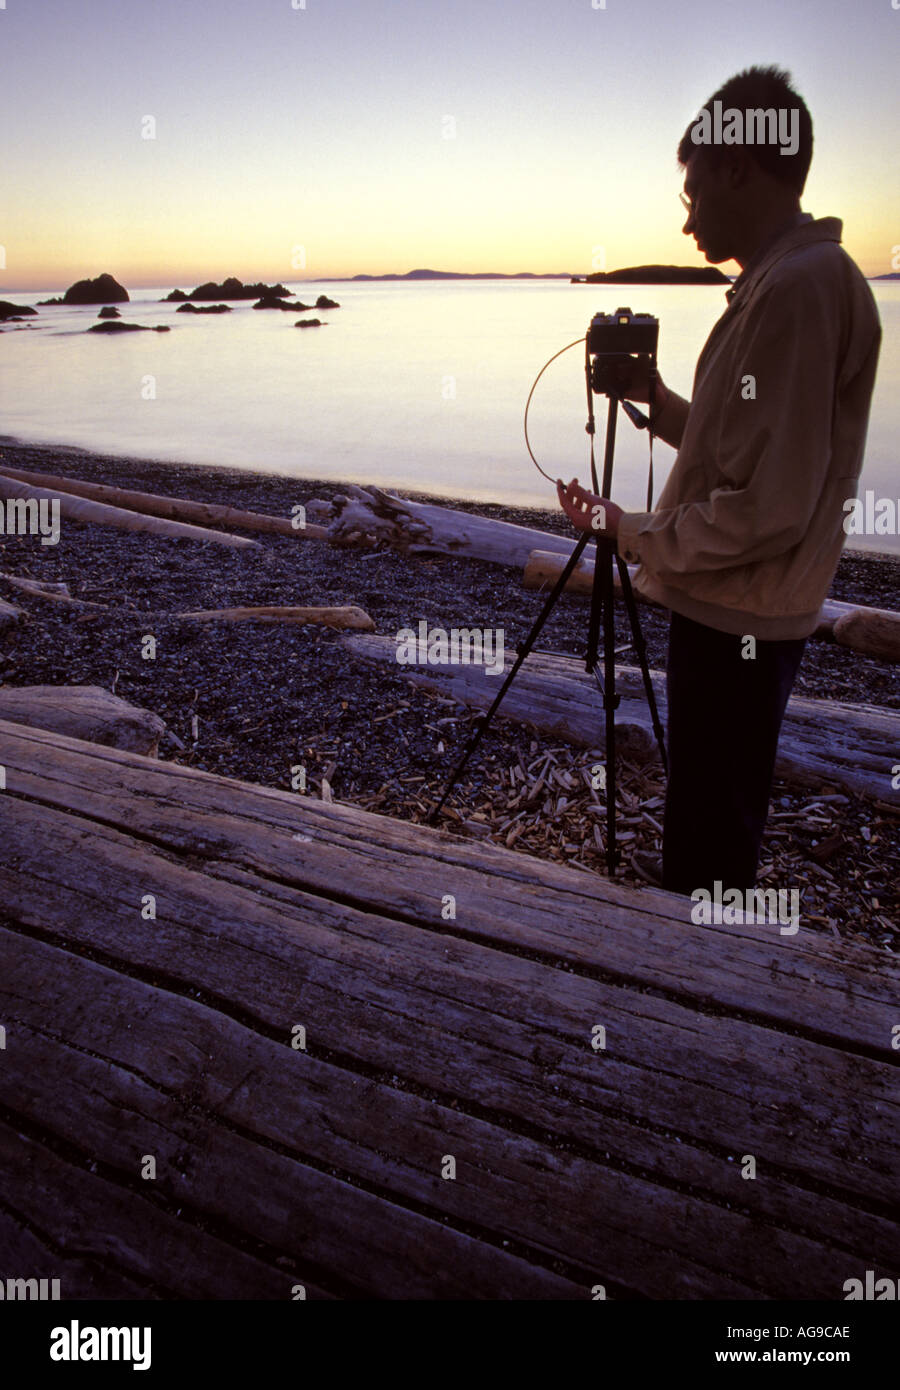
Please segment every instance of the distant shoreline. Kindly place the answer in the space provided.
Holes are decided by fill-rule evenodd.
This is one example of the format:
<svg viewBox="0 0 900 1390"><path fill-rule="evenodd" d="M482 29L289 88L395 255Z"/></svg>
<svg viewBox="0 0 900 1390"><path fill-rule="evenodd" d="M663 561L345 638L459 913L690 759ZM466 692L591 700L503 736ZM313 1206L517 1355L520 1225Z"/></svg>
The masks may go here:
<svg viewBox="0 0 900 1390"><path fill-rule="evenodd" d="M519 272L511 274L489 272L481 273L451 272L409 272L404 274L330 276L292 280L288 283L296 285L392 283L403 284L483 281L488 282L567 282L577 284L618 284L622 287L671 283L684 286L691 282L679 279L670 281L652 278L638 281L611 278L623 272L612 272L603 279L593 276L580 276L567 273L545 273ZM28 299L47 292L54 294L63 292L63 286L40 285L22 288L8 287L2 293ZM900 272L863 276L869 283L888 283L900 281ZM167 280L153 285L133 285L132 290L137 293L164 289L171 282ZM729 283L735 279L735 275L725 275L723 281L699 280L693 282L701 284ZM704 269L683 267L678 269L686 271Z"/></svg>
<svg viewBox="0 0 900 1390"><path fill-rule="evenodd" d="M302 283L356 283L392 281L413 282L440 280L570 280L574 278L570 272L543 273L529 272L506 273L494 272L478 272L480 273L425 270L417 270L409 272L376 275L364 273L342 277L327 277Z"/></svg>

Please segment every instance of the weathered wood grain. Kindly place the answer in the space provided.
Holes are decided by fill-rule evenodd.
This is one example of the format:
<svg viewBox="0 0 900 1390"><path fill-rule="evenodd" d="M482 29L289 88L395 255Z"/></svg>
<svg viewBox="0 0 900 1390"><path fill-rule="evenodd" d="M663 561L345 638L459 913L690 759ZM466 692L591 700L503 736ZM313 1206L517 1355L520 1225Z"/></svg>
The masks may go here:
<svg viewBox="0 0 900 1390"><path fill-rule="evenodd" d="M292 1285L303 1283L308 1298L332 1298L294 1260L286 1270L273 1264L280 1252L268 1251L269 1262L238 1247L233 1230L216 1236L189 1220L181 1192L165 1203L153 1182L132 1179L126 1187L108 1169L99 1176L93 1148L83 1148L87 1134L83 1126L65 1157L60 1151L60 1135L54 1128L36 1131L45 1140L53 1134L53 1148L0 1122L0 1168L3 1174L3 1200L8 1214L0 1230L0 1263L5 1271L15 1269L60 1279L60 1298L167 1298L292 1299ZM65 1048L54 1058L55 1067L65 1066ZM49 992L42 999L50 1005Z"/></svg>
<svg viewBox="0 0 900 1390"><path fill-rule="evenodd" d="M162 1162L152 1201L174 1221L252 1250L262 1298L277 1253L299 1262L332 1296L585 1298L601 1282L620 1296L840 1298L842 1281L865 1261L888 1264L896 1237L894 1128L900 1113L891 1036L899 972L892 956L758 928L699 928L688 920L688 900L639 891L452 836L3 723L0 727L7 791L0 798L0 901L14 926L0 933L0 1013L10 1032L0 1068L0 1108L21 1121L50 1164L100 1165L99 1177L118 1191L108 1229L118 1241L129 1200L142 1200L134 1156L151 1152ZM115 1258L124 1278L148 1280L147 1267L120 1249ZM24 1179L14 1206L34 1222L37 1186ZM445 1154L457 1157L456 1181L439 1176ZM290 1047L295 1024L307 1028L307 1051ZM745 1154L759 1163L756 1181L740 1177ZM152 1275L163 1236L151 1238L146 1258ZM441 916L443 894L456 896L456 918ZM606 1048L590 1045L596 1023L606 1028ZM155 895L156 918L140 915L147 893ZM204 1288L199 1254L190 1277Z"/></svg>
<svg viewBox="0 0 900 1390"><path fill-rule="evenodd" d="M338 1167L398 1196L403 1194L487 1230L502 1233L510 1211L516 1209L518 1237L543 1254L605 1272L625 1287L640 1268L640 1288L651 1297L689 1296L708 1286L709 1271L696 1263L706 1257L726 1280L740 1266L739 1252L753 1236L758 1280L789 1293L795 1289L795 1262L821 1261L820 1282L838 1279L848 1256L739 1213L724 1219L714 1203L681 1190L655 1191L661 1172L652 1181L506 1131L504 1126L398 1089L309 1052L295 1051L196 1001L143 984L51 946L0 931L0 1007L11 1022L30 1110L42 1108L27 1079L36 1059L26 1040L33 1031L57 1040L59 1047L101 1049L112 1065L141 1073L181 1105ZM890 1261L896 1231L890 1223L769 1176L763 1197L794 1229L822 1225L822 1202L827 1206L829 1241L867 1247L870 1257ZM734 1207L741 1207L741 1180L735 1167L699 1150L692 1155L698 1189L709 1176ZM445 1183L437 1177L439 1156L447 1152L459 1156L459 1180ZM675 1285L668 1262L659 1263L659 1246L681 1252ZM585 1193L591 1193L603 1218L595 1224L584 1223ZM41 979L41 1001L27 1000L32 980Z"/></svg>
<svg viewBox="0 0 900 1390"><path fill-rule="evenodd" d="M599 876L344 806L215 776L170 763L154 765L107 748L88 749L74 740L0 723L0 759L7 768L8 788L38 804L76 811L116 829L126 824L140 837L184 856L261 870L264 892L275 892L278 883L307 889L317 897L379 910L400 920L447 930L441 915L442 896L452 888L456 901L456 931L494 945L599 971L620 982L649 985L702 1007L711 1004L803 1028L812 1036L862 1049L883 1048L892 995L881 974L894 963L889 953L800 931L795 937L750 924L708 927L692 923L690 900L650 888L632 889ZM185 814L173 817L172 804Z"/></svg>

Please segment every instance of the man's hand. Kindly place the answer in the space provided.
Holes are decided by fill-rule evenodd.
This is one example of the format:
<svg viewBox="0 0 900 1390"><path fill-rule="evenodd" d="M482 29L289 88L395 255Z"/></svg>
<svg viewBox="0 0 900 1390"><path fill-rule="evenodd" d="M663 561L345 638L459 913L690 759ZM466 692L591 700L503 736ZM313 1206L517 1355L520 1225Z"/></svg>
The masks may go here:
<svg viewBox="0 0 900 1390"><path fill-rule="evenodd" d="M581 487L574 478L566 488L561 479L557 481L558 497L563 510L577 529L590 532L613 539L617 536L619 520L624 511L611 501L603 499Z"/></svg>
<svg viewBox="0 0 900 1390"><path fill-rule="evenodd" d="M650 382L651 358L645 354L626 357L613 368L613 374L620 386L622 395L626 399L646 403L650 402ZM657 387L655 399L656 408L661 409L668 390L657 372Z"/></svg>

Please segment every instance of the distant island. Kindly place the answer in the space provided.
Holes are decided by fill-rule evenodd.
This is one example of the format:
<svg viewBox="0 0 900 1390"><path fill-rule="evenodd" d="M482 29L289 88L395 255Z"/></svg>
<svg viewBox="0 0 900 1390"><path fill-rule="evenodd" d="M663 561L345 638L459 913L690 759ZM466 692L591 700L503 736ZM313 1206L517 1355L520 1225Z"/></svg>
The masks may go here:
<svg viewBox="0 0 900 1390"><path fill-rule="evenodd" d="M900 272L892 272L876 276L870 277L868 278L879 280L896 280L900 279Z"/></svg>
<svg viewBox="0 0 900 1390"><path fill-rule="evenodd" d="M715 267L686 267L670 265L644 265L624 268L608 272L597 272L581 277L572 277L571 283L596 284L600 283L623 284L711 284L731 283L729 277Z"/></svg>
<svg viewBox="0 0 900 1390"><path fill-rule="evenodd" d="M521 272L509 274L493 272L473 273L417 269L403 274L386 274L380 275L358 274L351 277L322 277L323 279L338 282L379 281L455 280L499 280L550 279L571 280L571 272L547 273Z"/></svg>

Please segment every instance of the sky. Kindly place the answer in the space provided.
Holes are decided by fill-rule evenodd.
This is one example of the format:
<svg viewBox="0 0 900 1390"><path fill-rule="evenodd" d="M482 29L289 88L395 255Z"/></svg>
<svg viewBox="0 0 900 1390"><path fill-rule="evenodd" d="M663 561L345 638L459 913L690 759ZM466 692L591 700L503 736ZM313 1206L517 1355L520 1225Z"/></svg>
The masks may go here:
<svg viewBox="0 0 900 1390"><path fill-rule="evenodd" d="M0 291L60 287L107 270L128 287L191 285L232 274L266 281L405 272L418 267L471 271L582 273L651 261L706 264L683 228L677 141L702 104L729 75L755 62L788 68L813 115L816 148L802 207L816 215L843 218L845 247L868 275L900 269L900 0L585 0L133 0L0 0Z"/></svg>

